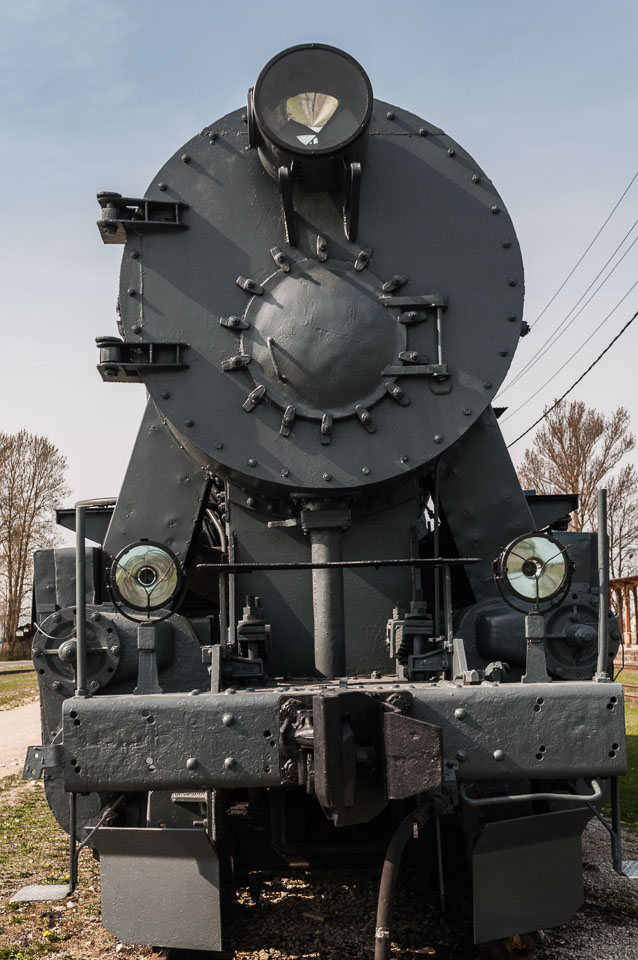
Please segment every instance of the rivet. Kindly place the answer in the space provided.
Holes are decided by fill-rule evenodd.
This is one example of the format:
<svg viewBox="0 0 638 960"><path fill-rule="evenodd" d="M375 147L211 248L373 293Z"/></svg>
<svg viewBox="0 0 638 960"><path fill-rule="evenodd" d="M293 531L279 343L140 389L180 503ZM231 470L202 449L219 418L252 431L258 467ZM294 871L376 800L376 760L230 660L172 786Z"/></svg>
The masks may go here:
<svg viewBox="0 0 638 960"><path fill-rule="evenodd" d="M212 141L213 142L217 140L218 135L217 133L213 131L209 131L208 135L211 142Z"/></svg>
<svg viewBox="0 0 638 960"><path fill-rule="evenodd" d="M370 468L366 466L363 466L361 472L366 476L370 474Z"/></svg>
<svg viewBox="0 0 638 960"><path fill-rule="evenodd" d="M477 174L473 174L471 178L472 183L477 184L481 183L481 177Z"/></svg>
<svg viewBox="0 0 638 960"><path fill-rule="evenodd" d="M57 692L61 690L61 683L58 681L54 681L51 685L52 689Z"/></svg>
<svg viewBox="0 0 638 960"><path fill-rule="evenodd" d="M223 725L228 727L233 725L234 721L234 716L230 713L224 713L222 717L222 721Z"/></svg>
<svg viewBox="0 0 638 960"><path fill-rule="evenodd" d="M496 204L495 204L491 206L491 212L496 215L500 213L500 207Z"/></svg>
<svg viewBox="0 0 638 960"><path fill-rule="evenodd" d="M227 757L224 761L224 766L227 770L231 770L236 767L237 761L232 757Z"/></svg>
<svg viewBox="0 0 638 960"><path fill-rule="evenodd" d="M168 391L163 391L161 395L161 398L165 400L169 399L171 396L170 392Z"/></svg>
<svg viewBox="0 0 638 960"><path fill-rule="evenodd" d="M389 120L393 120L395 119L395 115L394 111L388 111L386 115L387 119Z"/></svg>
<svg viewBox="0 0 638 960"><path fill-rule="evenodd" d="M406 463L410 460L409 459L408 455L404 455L406 454L402 455L401 454L400 461L402 463Z"/></svg>
<svg viewBox="0 0 638 960"><path fill-rule="evenodd" d="M220 450L223 449L223 443L219 441L218 440L215 444L215 448L216 450Z"/></svg>
<svg viewBox="0 0 638 960"><path fill-rule="evenodd" d="M508 351L506 350L501 350L500 349L499 354L501 357L505 357L508 355Z"/></svg>
<svg viewBox="0 0 638 960"><path fill-rule="evenodd" d="M181 160L186 164L190 163L191 159L190 155L189 155L185 153L181 156Z"/></svg>
<svg viewBox="0 0 638 960"><path fill-rule="evenodd" d="M137 323L132 325L132 329L131 327L133 333L138 334L141 332L141 325Z"/></svg>
<svg viewBox="0 0 638 960"><path fill-rule="evenodd" d="M496 761L503 761L505 758L505 754L503 750L499 749L498 749L493 752L493 756Z"/></svg>
<svg viewBox="0 0 638 960"><path fill-rule="evenodd" d="M467 407L464 407L462 411L464 415L468 416L472 413L471 408Z"/></svg>
<svg viewBox="0 0 638 960"><path fill-rule="evenodd" d="M456 754L456 759L460 762L464 762L467 758L467 753L464 749L459 749Z"/></svg>
<svg viewBox="0 0 638 960"><path fill-rule="evenodd" d="M89 689L93 692L98 692L96 691L100 689L100 683L96 680L92 680L89 685Z"/></svg>
<svg viewBox="0 0 638 960"><path fill-rule="evenodd" d="M456 719L461 720L465 719L467 712L465 708L460 707L455 710L455 711L454 715Z"/></svg>
<svg viewBox="0 0 638 960"><path fill-rule="evenodd" d="M162 191L166 191L167 189L167 184L163 182L160 182L158 185L159 190Z"/></svg>
<svg viewBox="0 0 638 960"><path fill-rule="evenodd" d="M198 768L199 762L197 758L193 757L189 757L186 762L186 768L189 770L194 770Z"/></svg>
<svg viewBox="0 0 638 960"><path fill-rule="evenodd" d="M96 611L92 613L90 617L91 621L95 622L100 621L101 617L100 613Z"/></svg>
<svg viewBox="0 0 638 960"><path fill-rule="evenodd" d="M253 468L257 466L257 461L254 457L250 457L247 462L249 466Z"/></svg>
<svg viewBox="0 0 638 960"><path fill-rule="evenodd" d="M426 128L422 127L418 129L418 135L424 137L428 135L428 132Z"/></svg>
<svg viewBox="0 0 638 960"><path fill-rule="evenodd" d="M507 318L509 322L515 322L517 319L516 315L509 315Z"/></svg>
<svg viewBox="0 0 638 960"><path fill-rule="evenodd" d="M140 256L139 252L135 250L131 252L131 258L134 259L138 259Z"/></svg>
<svg viewBox="0 0 638 960"><path fill-rule="evenodd" d="M128 288L127 292L130 297L135 297L137 291L133 288Z"/></svg>
<svg viewBox="0 0 638 960"><path fill-rule="evenodd" d="M486 381L483 386L484 386L485 389L489 389L488 390L492 388L492 382L488 381Z"/></svg>
<svg viewBox="0 0 638 960"><path fill-rule="evenodd" d="M450 157L454 157L455 155L455 151L453 148L449 148L447 151L447 155Z"/></svg>
<svg viewBox="0 0 638 960"><path fill-rule="evenodd" d="M441 443L443 439L443 435L436 433L433 437L434 442L437 443Z"/></svg>
<svg viewBox="0 0 638 960"><path fill-rule="evenodd" d="M61 615L58 613L54 613L51 618L53 622L57 623L61 621Z"/></svg>
<svg viewBox="0 0 638 960"><path fill-rule="evenodd" d="M330 482L332 478L332 475L328 473L323 473L322 478L325 482Z"/></svg>
<svg viewBox="0 0 638 960"><path fill-rule="evenodd" d="M246 124L248 119L246 114L242 114L242 122Z"/></svg>
<svg viewBox="0 0 638 960"><path fill-rule="evenodd" d="M508 250L511 246L511 241L507 239L502 241L502 247Z"/></svg>
<svg viewBox="0 0 638 960"><path fill-rule="evenodd" d="M190 428L191 427L194 425L194 421L192 419L189 419L185 420L185 426Z"/></svg>
<svg viewBox="0 0 638 960"><path fill-rule="evenodd" d="M511 277L508 281L508 285L511 287L515 287L518 283L517 279Z"/></svg>
<svg viewBox="0 0 638 960"><path fill-rule="evenodd" d="M249 278L250 279L247 279L245 283L245 289L250 290L254 289L255 284L253 280Z"/></svg>
<svg viewBox="0 0 638 960"><path fill-rule="evenodd" d="M255 506L255 502L254 498L250 497L248 497L246 503L247 507L251 508Z"/></svg>
<svg viewBox="0 0 638 960"><path fill-rule="evenodd" d="M286 479L289 475L289 469L285 467L281 469L281 476Z"/></svg>

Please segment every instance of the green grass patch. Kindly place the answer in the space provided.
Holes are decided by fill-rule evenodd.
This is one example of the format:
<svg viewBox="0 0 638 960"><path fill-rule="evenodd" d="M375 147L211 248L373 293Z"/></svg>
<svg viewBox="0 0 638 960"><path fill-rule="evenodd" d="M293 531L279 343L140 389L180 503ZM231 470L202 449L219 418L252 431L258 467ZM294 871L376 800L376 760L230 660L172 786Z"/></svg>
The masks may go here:
<svg viewBox="0 0 638 960"><path fill-rule="evenodd" d="M0 710L7 710L38 699L38 688L37 675L33 669L29 669L23 672L0 672Z"/></svg>
<svg viewBox="0 0 638 960"><path fill-rule="evenodd" d="M638 705L625 704L626 745L627 749L627 775L620 779L622 822L633 831L638 832Z"/></svg>

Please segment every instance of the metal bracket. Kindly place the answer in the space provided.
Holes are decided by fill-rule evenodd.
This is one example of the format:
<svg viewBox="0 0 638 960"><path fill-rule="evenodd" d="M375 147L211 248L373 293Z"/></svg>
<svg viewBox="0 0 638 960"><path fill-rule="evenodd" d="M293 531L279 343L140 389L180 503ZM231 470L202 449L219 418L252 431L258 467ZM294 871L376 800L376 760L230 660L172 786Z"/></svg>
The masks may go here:
<svg viewBox="0 0 638 960"><path fill-rule="evenodd" d="M420 364L410 363L402 366L396 365L388 365L382 372L382 376L424 376L445 377L449 376L447 364Z"/></svg>
<svg viewBox="0 0 638 960"><path fill-rule="evenodd" d="M100 361L97 366L103 380L111 382L142 382L148 374L187 369L189 365L183 361L182 351L188 348L189 344L174 342L154 342L150 341L128 342L115 337L98 337L95 342L100 350Z"/></svg>
<svg viewBox="0 0 638 960"><path fill-rule="evenodd" d="M221 366L222 370L227 372L239 369L245 366L251 362L252 358L250 355L242 354L238 354L228 359L221 362Z"/></svg>
<svg viewBox="0 0 638 960"><path fill-rule="evenodd" d="M358 162L352 162L349 166L347 175L346 192L346 198L343 212L344 224L344 232L347 239L352 242L355 242L357 237L360 205L361 171L361 164Z"/></svg>
<svg viewBox="0 0 638 960"><path fill-rule="evenodd" d="M127 242L127 231L145 232L175 229L187 229L187 225L181 222L180 213L189 206L181 201L155 200L124 197L120 193L108 192L101 192L96 195L102 211L102 218L97 223L103 242L107 244L123 244Z"/></svg>
<svg viewBox="0 0 638 960"><path fill-rule="evenodd" d="M58 770L63 768L64 764L64 748L62 744L51 744L42 746L28 746L22 776L22 780L39 780L45 770Z"/></svg>
<svg viewBox="0 0 638 960"><path fill-rule="evenodd" d="M267 390L266 385L258 385L248 396L242 405L244 410L247 412L252 412L259 403L265 398Z"/></svg>
<svg viewBox="0 0 638 960"><path fill-rule="evenodd" d="M278 179L283 211L287 242L292 246L296 246L297 242L297 234L294 208L292 179L289 168L285 166L280 166L278 170Z"/></svg>

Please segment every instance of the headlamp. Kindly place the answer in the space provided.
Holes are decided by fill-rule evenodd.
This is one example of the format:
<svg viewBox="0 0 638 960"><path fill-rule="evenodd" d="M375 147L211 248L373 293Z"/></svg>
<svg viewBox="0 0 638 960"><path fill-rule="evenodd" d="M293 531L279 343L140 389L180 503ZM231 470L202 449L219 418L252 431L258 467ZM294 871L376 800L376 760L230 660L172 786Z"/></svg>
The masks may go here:
<svg viewBox="0 0 638 960"><path fill-rule="evenodd" d="M110 589L113 601L119 607L129 608L133 615L127 614L130 619L150 619L153 613L161 609L174 608L181 595L182 589L182 574L176 556L165 546L149 541L139 541L124 548L113 561L110 574Z"/></svg>
<svg viewBox="0 0 638 960"><path fill-rule="evenodd" d="M510 543L495 562L495 579L500 591L508 602L507 593L511 593L517 599L534 605L538 608L542 605L552 605L566 593L570 585L573 567L567 555L565 546L546 533L531 533L520 537Z"/></svg>
<svg viewBox="0 0 638 960"><path fill-rule="evenodd" d="M304 161L303 174L294 177L303 189L313 190L329 188L337 170L333 159L342 156L350 162L359 160L359 143L370 121L373 100L371 84L364 70L351 56L336 48L320 44L306 44L287 49L272 58L261 72L253 90L249 92L249 129L251 146L259 147L260 156L268 172L276 177L281 166L294 170L295 162Z"/></svg>

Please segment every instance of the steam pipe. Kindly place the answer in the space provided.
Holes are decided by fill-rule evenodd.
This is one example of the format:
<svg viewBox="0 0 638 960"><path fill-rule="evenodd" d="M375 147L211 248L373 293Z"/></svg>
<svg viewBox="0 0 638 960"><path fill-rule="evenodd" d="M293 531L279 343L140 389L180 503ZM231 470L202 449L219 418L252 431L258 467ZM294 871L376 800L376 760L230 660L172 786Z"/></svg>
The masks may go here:
<svg viewBox="0 0 638 960"><path fill-rule="evenodd" d="M312 591L313 595L315 668L323 676L330 679L344 676L346 671L344 616L343 572L341 568L317 568L312 570ZM312 563L329 563L342 560L342 529L337 527L310 529L311 557Z"/></svg>
<svg viewBox="0 0 638 960"><path fill-rule="evenodd" d="M75 507L76 513L76 636L77 640L76 653L76 696L87 696L87 663L86 640L86 578L85 555L85 504L79 503Z"/></svg>

